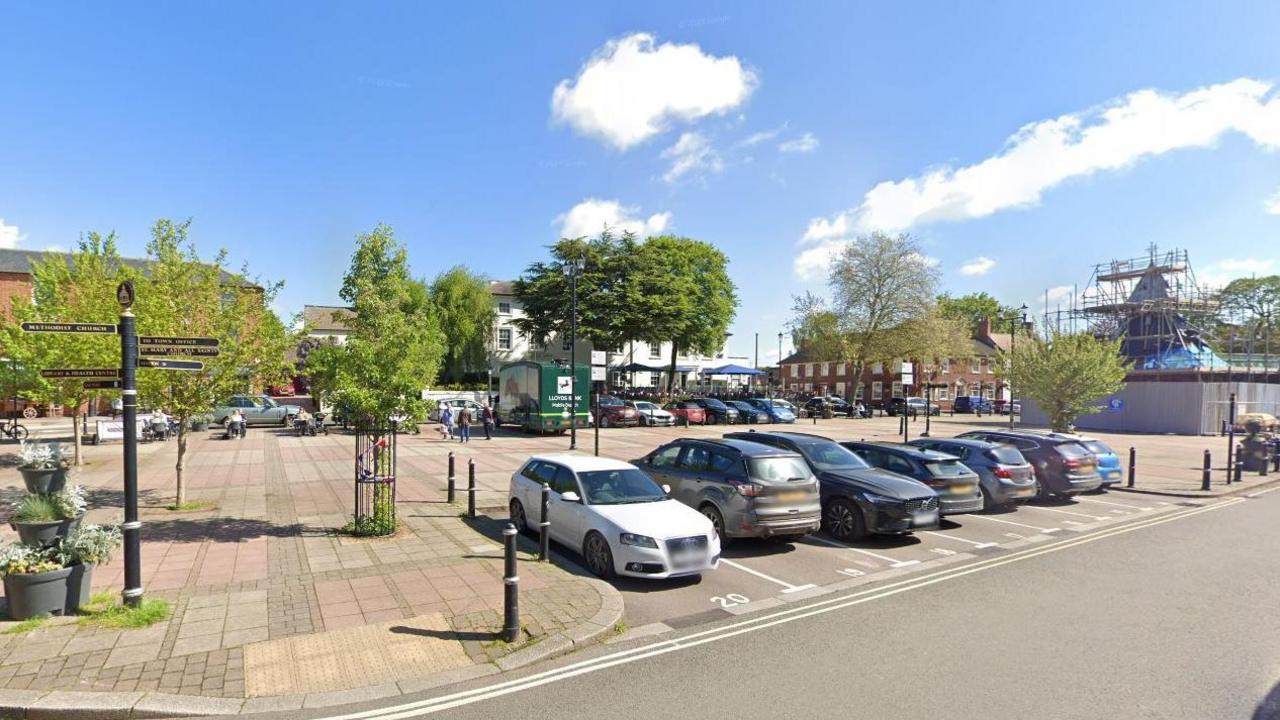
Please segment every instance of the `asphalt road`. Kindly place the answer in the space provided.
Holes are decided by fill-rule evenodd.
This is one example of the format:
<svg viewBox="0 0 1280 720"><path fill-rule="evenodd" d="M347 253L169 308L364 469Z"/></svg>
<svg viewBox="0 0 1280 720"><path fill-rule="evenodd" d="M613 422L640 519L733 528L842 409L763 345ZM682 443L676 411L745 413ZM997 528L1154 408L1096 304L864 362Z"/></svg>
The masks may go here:
<svg viewBox="0 0 1280 720"><path fill-rule="evenodd" d="M400 697L397 710L337 713L354 719L436 717L464 720L499 718L743 718L836 715L863 718L972 718L1020 720L1031 718L1156 718L1280 720L1280 491L1255 498L1226 500L1204 508L1186 508L1140 521L953 565L661 637L610 645L522 672L436 693L437 701Z"/></svg>

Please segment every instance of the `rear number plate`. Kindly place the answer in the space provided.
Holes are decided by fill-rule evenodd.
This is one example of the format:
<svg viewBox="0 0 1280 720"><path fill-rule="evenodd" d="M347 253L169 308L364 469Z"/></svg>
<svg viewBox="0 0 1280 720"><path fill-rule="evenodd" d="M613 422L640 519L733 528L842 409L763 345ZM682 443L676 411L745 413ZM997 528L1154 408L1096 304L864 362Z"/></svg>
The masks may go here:
<svg viewBox="0 0 1280 720"><path fill-rule="evenodd" d="M777 500L781 502L798 502L804 500L808 494L801 491L790 491L788 492L781 492L776 495Z"/></svg>

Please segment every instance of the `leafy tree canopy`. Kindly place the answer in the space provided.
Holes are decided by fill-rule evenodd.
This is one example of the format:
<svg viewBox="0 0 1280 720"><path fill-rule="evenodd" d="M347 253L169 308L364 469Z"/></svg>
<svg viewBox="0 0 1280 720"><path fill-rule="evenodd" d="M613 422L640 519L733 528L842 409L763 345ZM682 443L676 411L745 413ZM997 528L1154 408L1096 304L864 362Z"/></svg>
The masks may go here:
<svg viewBox="0 0 1280 720"><path fill-rule="evenodd" d="M992 332L1007 332L1010 324L1020 322L1022 313L1020 309L1002 304L997 299L985 292L980 292L954 297L945 293L937 296L936 303L942 314L960 321L970 328L970 332L976 332L980 323L984 318L991 320Z"/></svg>
<svg viewBox="0 0 1280 720"><path fill-rule="evenodd" d="M481 371L486 367L490 340L496 316L494 302L487 278L471 272L463 266L457 266L438 275L429 287L431 303L447 343L445 348L440 379L444 383L461 383L465 374Z"/></svg>
<svg viewBox="0 0 1280 720"><path fill-rule="evenodd" d="M1055 333L1043 338L1032 337L1019 341L1013 354L1010 374L1016 396L1033 400L1048 417L1054 431L1067 431L1078 416L1100 412L1098 401L1123 389L1127 368L1120 353L1121 340L1100 340L1088 333Z"/></svg>

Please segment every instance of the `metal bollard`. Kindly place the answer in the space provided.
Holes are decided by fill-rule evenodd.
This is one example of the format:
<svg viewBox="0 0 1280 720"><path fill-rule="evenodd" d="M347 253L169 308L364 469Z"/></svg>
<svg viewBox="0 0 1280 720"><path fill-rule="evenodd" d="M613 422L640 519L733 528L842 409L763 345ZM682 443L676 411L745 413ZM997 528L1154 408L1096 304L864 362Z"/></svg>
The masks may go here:
<svg viewBox="0 0 1280 720"><path fill-rule="evenodd" d="M550 523L549 516L549 511L550 489L548 484L543 483L542 487L540 503L541 507L539 529L539 562L545 562L549 561L549 543L550 539L549 532Z"/></svg>
<svg viewBox="0 0 1280 720"><path fill-rule="evenodd" d="M1227 420L1223 419L1221 422L1220 433L1220 437L1225 437L1227 433Z"/></svg>
<svg viewBox="0 0 1280 720"><path fill-rule="evenodd" d="M476 514L476 482L475 465L473 459L468 459L468 505L467 514L469 518L474 518Z"/></svg>
<svg viewBox="0 0 1280 720"><path fill-rule="evenodd" d="M1237 457L1234 467L1234 482L1238 483L1242 481L1243 469L1243 461Z"/></svg>
<svg viewBox="0 0 1280 720"><path fill-rule="evenodd" d="M1280 445L1277 446L1274 452L1273 461L1273 472L1280 472Z"/></svg>
<svg viewBox="0 0 1280 720"><path fill-rule="evenodd" d="M508 643L514 642L518 639L520 631L518 600L518 587L519 577L517 573L516 542L517 529L509 522L503 530L505 566L504 579L504 622L502 632L502 639Z"/></svg>
<svg viewBox="0 0 1280 720"><path fill-rule="evenodd" d="M1206 449L1204 452L1202 482L1201 491L1209 491L1211 487L1212 463L1210 450Z"/></svg>
<svg viewBox="0 0 1280 720"><path fill-rule="evenodd" d="M455 454L451 450L448 455L448 468L447 491L447 502L451 504L456 503L456 486L455 463Z"/></svg>
<svg viewBox="0 0 1280 720"><path fill-rule="evenodd" d="M1131 446L1129 450L1129 457L1128 472L1127 487L1132 489L1135 485L1136 453L1136 447Z"/></svg>
<svg viewBox="0 0 1280 720"><path fill-rule="evenodd" d="M1266 460L1265 454L1263 454L1259 469L1259 477L1266 477L1268 474L1269 464Z"/></svg>

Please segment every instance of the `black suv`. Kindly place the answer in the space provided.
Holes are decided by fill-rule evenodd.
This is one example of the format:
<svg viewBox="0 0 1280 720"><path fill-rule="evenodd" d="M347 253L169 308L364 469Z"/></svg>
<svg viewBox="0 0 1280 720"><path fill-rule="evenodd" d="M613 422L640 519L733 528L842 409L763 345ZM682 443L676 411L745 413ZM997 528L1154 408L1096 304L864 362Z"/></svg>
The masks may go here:
<svg viewBox="0 0 1280 720"><path fill-rule="evenodd" d="M933 489L939 496L941 514L946 515L979 511L983 509L983 502L977 474L953 456L908 444L880 442L850 442L839 443L873 466L884 469L923 483Z"/></svg>
<svg viewBox="0 0 1280 720"><path fill-rule="evenodd" d="M917 530L938 528L940 521L938 494L926 486L893 473L871 467L854 453L827 438L810 434L787 432L750 432L727 433L724 438L756 442L799 453L819 480L822 509L822 527L833 537L842 541L857 540L869 534L904 534Z"/></svg>
<svg viewBox="0 0 1280 720"><path fill-rule="evenodd" d="M733 424L739 422L739 412L716 398L693 398L689 400L704 410L706 424Z"/></svg>
<svg viewBox="0 0 1280 720"><path fill-rule="evenodd" d="M1073 436L1023 430L981 430L962 433L956 437L982 440L991 443L1013 445L1033 465L1038 483L1038 496L1044 500L1058 495L1064 497L1099 489L1103 481L1098 471L1096 457Z"/></svg>

